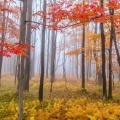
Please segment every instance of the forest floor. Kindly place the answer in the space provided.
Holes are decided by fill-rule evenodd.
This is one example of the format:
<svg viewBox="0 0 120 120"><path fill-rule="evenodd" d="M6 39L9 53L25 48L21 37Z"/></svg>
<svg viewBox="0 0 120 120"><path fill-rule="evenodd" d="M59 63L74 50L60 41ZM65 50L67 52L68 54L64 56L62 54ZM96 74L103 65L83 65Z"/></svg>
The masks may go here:
<svg viewBox="0 0 120 120"><path fill-rule="evenodd" d="M25 106L26 109L30 109L28 113L24 111L25 116L24 117L25 120L98 120L120 120L120 82L117 80L115 80L114 85L113 96L113 100L108 101L104 104L108 104L105 106L104 105L102 101L102 87L97 85L95 81L96 80L91 79L88 81L86 81L86 91L82 89L81 88L81 83L80 79L71 78L67 78L67 80L66 81L59 77L57 78L53 84L53 89L51 93L50 92L50 83L49 79L46 79L44 83L44 105L43 103L39 104L38 101L39 80L39 77L35 77L30 80L30 88L29 92L24 92L24 96ZM3 76L2 80L2 84L0 87L0 120L16 120L18 116L17 113L18 109L18 105L17 104L18 98L16 93L17 85L14 84L14 76L10 76L6 75L8 76ZM109 111L109 106L112 110L114 106L118 106L114 108L117 110L115 111ZM92 111L96 108L98 112L98 113L94 112L92 113L89 111ZM103 110L104 112L107 111L105 115L103 115ZM55 108L54 112L53 113L52 108ZM42 115L38 115L39 111ZM79 112L81 109L83 113ZM100 111L99 112L100 107L102 107ZM62 114L61 112L61 108L63 112ZM74 112L78 110L78 113ZM30 103L31 105L33 107L30 107ZM33 114L31 115L31 110ZM8 107L7 111L6 107ZM89 108L90 110L86 109ZM98 104L101 103L101 105ZM42 112L40 112L41 109ZM29 105L26 104L28 103Z"/></svg>

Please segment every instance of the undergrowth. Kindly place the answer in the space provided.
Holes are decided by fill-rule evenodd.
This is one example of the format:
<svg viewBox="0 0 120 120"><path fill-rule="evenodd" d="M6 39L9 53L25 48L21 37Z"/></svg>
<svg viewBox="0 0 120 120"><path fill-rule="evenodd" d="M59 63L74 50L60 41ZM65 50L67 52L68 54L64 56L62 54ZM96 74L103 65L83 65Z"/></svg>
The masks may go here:
<svg viewBox="0 0 120 120"><path fill-rule="evenodd" d="M85 97L83 98L75 99L71 99L67 101L66 101L62 99L55 99L51 101L49 101L39 102L38 100L32 101L24 101L24 120L119 120L120 118L120 105L117 104L112 102L104 103L101 100L97 101L91 100ZM0 105L0 116L1 120L17 120L18 118L18 105L13 99L5 108L5 105ZM7 110L6 108L7 106Z"/></svg>
<svg viewBox="0 0 120 120"><path fill-rule="evenodd" d="M102 89L101 87L96 85L94 81L88 81L86 85L86 89L84 89L80 88L81 84L80 80L69 80L66 85L65 87L65 81L61 80L57 80L53 85L53 90L51 94L50 91L50 82L46 79L44 86L44 102L40 102L36 99L38 99L38 93L39 83L38 85L39 80L35 78L30 81L30 88L29 92L24 92L24 120L120 120L120 95L119 97L120 91L119 93L120 84L117 80L115 83L115 88L113 92L113 94L114 100L110 100L105 103L102 100ZM8 78L5 79L2 86L0 86L0 120L17 120L18 118L18 98L16 92L16 86L12 83L14 83L13 80L10 80L8 85ZM11 79L13 79L12 76Z"/></svg>

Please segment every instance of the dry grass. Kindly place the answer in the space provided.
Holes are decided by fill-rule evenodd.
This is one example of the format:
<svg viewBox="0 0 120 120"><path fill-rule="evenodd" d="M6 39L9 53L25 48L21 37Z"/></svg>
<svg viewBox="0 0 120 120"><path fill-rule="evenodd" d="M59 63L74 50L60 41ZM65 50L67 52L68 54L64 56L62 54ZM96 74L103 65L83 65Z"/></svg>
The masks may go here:
<svg viewBox="0 0 120 120"><path fill-rule="evenodd" d="M53 90L51 94L50 91L50 83L49 79L46 79L44 83L44 100L51 100L55 98L66 99L64 100L72 99L76 99L80 97L85 97L85 96L91 99L96 99L94 100L101 99L102 99L102 87L96 85L95 81L91 80L87 81L86 84L86 91L83 91L81 88L81 81L78 79L71 78L67 78L67 82L61 78L57 78L55 82L53 84ZM2 86L0 86L0 91L1 95L0 96L0 100L1 102L8 101L8 102L14 98L14 99L18 99L17 98L16 94L15 96L17 85L14 84L14 76L10 76L6 75L8 76L3 76L2 81ZM35 77L30 80L30 88L29 92L25 92L24 95L24 99L31 100L39 99L38 98L39 81L39 77ZM120 82L116 80L115 83L115 89L113 91L113 96L115 100L119 101L120 99Z"/></svg>

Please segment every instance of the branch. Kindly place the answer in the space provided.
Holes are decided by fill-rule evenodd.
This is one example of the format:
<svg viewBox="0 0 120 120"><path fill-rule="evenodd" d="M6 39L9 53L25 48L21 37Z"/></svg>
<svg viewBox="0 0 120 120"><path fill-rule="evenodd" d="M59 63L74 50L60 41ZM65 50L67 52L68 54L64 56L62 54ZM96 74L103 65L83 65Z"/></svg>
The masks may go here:
<svg viewBox="0 0 120 120"><path fill-rule="evenodd" d="M30 22L42 25L44 26L55 27L56 26L51 25L45 25L39 22L31 21L24 21L26 22ZM81 23L73 23L75 24L64 26L59 26L57 27L56 25L57 28L65 28L70 27Z"/></svg>
<svg viewBox="0 0 120 120"><path fill-rule="evenodd" d="M87 21L83 21L82 23L78 22L74 23L70 25L62 26L56 26L56 27L52 25L44 25L43 23L32 21L24 21L27 22L31 22L36 24L40 24L41 25L50 27L55 28L63 28L72 27L72 26L84 24L92 21L96 19L101 17L102 15L98 16L95 16L97 17L91 18L91 19Z"/></svg>

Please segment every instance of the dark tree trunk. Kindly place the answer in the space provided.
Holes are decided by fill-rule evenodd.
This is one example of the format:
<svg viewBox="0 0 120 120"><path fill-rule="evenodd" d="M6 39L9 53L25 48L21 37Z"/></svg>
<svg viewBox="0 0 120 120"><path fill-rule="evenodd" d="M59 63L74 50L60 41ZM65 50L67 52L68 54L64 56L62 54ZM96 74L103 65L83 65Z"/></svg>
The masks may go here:
<svg viewBox="0 0 120 120"><path fill-rule="evenodd" d="M18 82L19 96L18 95L19 101L18 100L19 109L19 115L18 120L23 120L23 87L24 73L24 56L19 56L18 71L19 72L18 75L19 73ZM27 7L27 0L23 0L23 9L21 14L21 18L20 33L20 39L19 43L22 44L26 43L25 42L25 38L26 28L25 25L26 27L26 21L25 23L26 19Z"/></svg>
<svg viewBox="0 0 120 120"><path fill-rule="evenodd" d="M100 23L101 37L101 46L102 60L102 72L103 86L103 100L106 101L107 99L107 93L106 80L106 74L105 69L106 71L106 65L105 52L105 38L104 31L104 27L103 23ZM100 0L101 7L103 7L103 0Z"/></svg>
<svg viewBox="0 0 120 120"><path fill-rule="evenodd" d="M114 36L114 40L113 38L115 47L117 58L117 60L120 68L120 54L117 46L116 37L116 33L114 28L113 32Z"/></svg>
<svg viewBox="0 0 120 120"><path fill-rule="evenodd" d="M113 26L114 24L112 18L111 19L111 28L110 37L110 41L109 54L109 85L108 98L112 98L112 44L114 37L114 30ZM112 9L110 9L110 15L113 15L114 14L114 10Z"/></svg>
<svg viewBox="0 0 120 120"><path fill-rule="evenodd" d="M46 27L44 25L42 29L42 34L41 47L41 69L40 80L39 93L39 100L42 101L43 101L43 91L44 77L44 60L45 46L45 31ZM44 0L43 3L43 11L46 11L46 0ZM46 23L46 16L44 16L43 21L43 23Z"/></svg>
<svg viewBox="0 0 120 120"><path fill-rule="evenodd" d="M85 44L85 25L83 25L83 31L82 35L83 33L82 40L82 50L83 48L82 55L82 72L81 70L82 74L82 88L86 89L85 88L85 50L84 52Z"/></svg>
<svg viewBox="0 0 120 120"><path fill-rule="evenodd" d="M27 53L28 57L26 57L25 61L26 59L25 64L25 73L24 86L23 86L25 91L29 91L29 87L30 73L30 48L29 46L26 55ZM27 32L26 41L30 46L31 42L31 22L29 22L27 24ZM27 16L28 20L29 21L30 21L33 19L31 18L32 14L32 0L27 1L28 3L27 2L28 6L27 4L28 10L27 8L28 12L27 14L29 15L27 15L28 17Z"/></svg>

